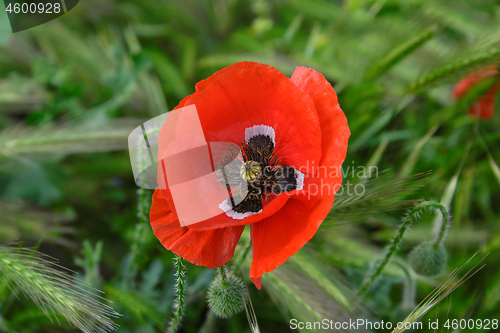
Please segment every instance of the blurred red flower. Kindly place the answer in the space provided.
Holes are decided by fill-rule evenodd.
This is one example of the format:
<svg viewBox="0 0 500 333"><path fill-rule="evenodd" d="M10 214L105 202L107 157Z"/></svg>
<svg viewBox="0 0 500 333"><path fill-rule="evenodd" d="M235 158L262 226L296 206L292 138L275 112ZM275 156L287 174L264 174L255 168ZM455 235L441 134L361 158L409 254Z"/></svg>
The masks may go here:
<svg viewBox="0 0 500 333"><path fill-rule="evenodd" d="M486 78L498 75L498 70L495 65L494 65L479 70L479 71L464 78L457 83L453 91L453 98L458 99L466 93L475 85ZM494 113L495 104L496 100L495 96L500 88L500 85L496 84L469 109L469 114L475 117L479 117L481 119L488 119L492 117Z"/></svg>
<svg viewBox="0 0 500 333"><path fill-rule="evenodd" d="M350 133L346 118L338 103L336 93L325 77L311 68L297 67L290 80L274 67L252 62L241 62L220 70L210 77L196 84L196 92L182 100L176 109L195 104L207 142L229 142L239 146L243 154L241 169L235 174L260 186L258 193L250 193L236 206L224 201L217 209L221 209L219 215L198 223L181 226L173 201L171 188L157 188L154 193L150 216L151 225L155 234L164 247L194 264L214 268L225 264L232 258L237 243L246 225L250 223L253 255L250 277L256 286L261 289L261 276L281 265L313 237L333 205L335 193L340 187L342 180L341 165L345 158ZM159 145L159 157L165 153L169 134L164 123L160 132ZM267 178L273 186L263 185L262 179L265 169L269 172Z"/></svg>

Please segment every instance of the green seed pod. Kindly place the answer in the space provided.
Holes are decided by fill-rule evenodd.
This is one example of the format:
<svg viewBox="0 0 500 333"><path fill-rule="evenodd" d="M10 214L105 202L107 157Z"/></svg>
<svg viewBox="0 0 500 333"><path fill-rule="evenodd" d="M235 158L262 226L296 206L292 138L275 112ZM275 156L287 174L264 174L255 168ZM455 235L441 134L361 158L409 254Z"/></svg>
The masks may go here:
<svg viewBox="0 0 500 333"><path fill-rule="evenodd" d="M208 292L208 301L210 309L218 316L222 318L227 318L242 311L244 309L246 301L246 295L244 283L238 277L229 275L225 281L219 276L214 279L211 283Z"/></svg>
<svg viewBox="0 0 500 333"><path fill-rule="evenodd" d="M262 172L261 167L259 162L253 161L246 161L241 167L240 171L240 175L242 179L248 182L252 182L256 180L261 176Z"/></svg>
<svg viewBox="0 0 500 333"><path fill-rule="evenodd" d="M409 261L412 267L415 272L421 275L428 276L433 276L437 275L443 271L446 266L447 260L447 254L446 250L442 244L437 249L432 242L425 242L415 247L412 251L409 256Z"/></svg>

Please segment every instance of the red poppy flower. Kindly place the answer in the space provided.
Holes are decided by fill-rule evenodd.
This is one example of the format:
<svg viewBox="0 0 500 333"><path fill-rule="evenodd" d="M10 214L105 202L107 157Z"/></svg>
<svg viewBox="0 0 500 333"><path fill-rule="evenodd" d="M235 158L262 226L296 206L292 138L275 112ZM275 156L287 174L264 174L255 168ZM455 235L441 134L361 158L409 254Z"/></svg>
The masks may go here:
<svg viewBox="0 0 500 333"><path fill-rule="evenodd" d="M165 165L159 165L158 181L164 184L155 190L150 215L151 227L163 246L194 264L213 268L225 264L232 258L237 243L246 225L250 224L253 255L250 278L260 290L262 275L281 265L313 237L333 205L335 194L342 182L341 165L345 158L350 133L345 116L339 105L335 91L325 78L313 69L298 67L290 79L271 66L250 62L241 62L223 69L197 84L195 93L183 99L175 109L182 108L174 129L165 122L159 135L159 157L172 156L177 150L167 145L198 147L197 139L184 130L189 118L189 106L195 106L206 142L225 142L239 148L239 158L234 158L235 167L228 168L224 179L235 187L246 190L242 195L233 191L230 198L217 205L202 208L211 211L210 218L198 223L182 223L173 199L174 187L172 180L162 180ZM198 184L192 188L192 195L214 197L210 188ZM209 152L211 165L226 164L213 150ZM211 172L221 177L221 173L212 166Z"/></svg>
<svg viewBox="0 0 500 333"><path fill-rule="evenodd" d="M455 87L453 93L453 98L458 99L470 90L475 85L486 78L494 76L498 74L498 70L495 65L490 67L484 68L473 74L459 81ZM500 87L499 85L494 85L491 89L472 106L469 110L469 114L475 117L479 117L481 119L487 119L493 116L496 101L495 96Z"/></svg>

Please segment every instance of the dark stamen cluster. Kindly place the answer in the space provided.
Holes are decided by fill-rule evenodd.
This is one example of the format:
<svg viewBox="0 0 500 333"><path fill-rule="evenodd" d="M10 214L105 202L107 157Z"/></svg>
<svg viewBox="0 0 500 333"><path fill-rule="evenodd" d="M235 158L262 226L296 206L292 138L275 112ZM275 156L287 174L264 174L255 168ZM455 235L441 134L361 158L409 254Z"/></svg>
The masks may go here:
<svg viewBox="0 0 500 333"><path fill-rule="evenodd" d="M279 194L285 191L290 191L296 188L296 183L294 169L286 166L281 166L278 164L280 160L274 156L274 144L271 138L265 135L256 135L246 142L244 140L241 145L241 155L238 147L228 148L222 159L216 172L219 180L228 190L230 196L231 206L233 210L239 213L252 212L259 212L262 208L262 200L270 201L270 195L275 194Z"/></svg>

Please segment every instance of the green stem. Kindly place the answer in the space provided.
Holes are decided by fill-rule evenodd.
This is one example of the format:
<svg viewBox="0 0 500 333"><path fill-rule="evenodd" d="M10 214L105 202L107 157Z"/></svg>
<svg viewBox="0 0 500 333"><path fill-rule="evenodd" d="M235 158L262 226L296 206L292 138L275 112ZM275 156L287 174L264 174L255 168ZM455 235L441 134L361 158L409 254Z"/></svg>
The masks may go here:
<svg viewBox="0 0 500 333"><path fill-rule="evenodd" d="M383 58L367 70L364 79L366 82L375 80L385 73L394 66L411 54L417 49L441 31L441 27L437 25L432 25L431 27L424 30L417 35L409 39L403 43L397 46Z"/></svg>
<svg viewBox="0 0 500 333"><path fill-rule="evenodd" d="M237 274L242 264L245 260L249 252L252 247L251 240L249 237L246 242L244 250L241 253L239 257L235 260L231 269L231 271Z"/></svg>
<svg viewBox="0 0 500 333"><path fill-rule="evenodd" d="M493 47L487 51L477 52L472 56L466 59L463 59L453 63L450 63L427 75L421 78L412 84L410 86L408 90L414 93L422 90L436 84L441 80L443 80L453 75L467 72L469 70L482 67L494 63L500 54L500 50L496 47Z"/></svg>
<svg viewBox="0 0 500 333"><path fill-rule="evenodd" d="M401 308L406 311L415 307L416 290L416 283L414 278L409 268L404 264L398 261L395 261L395 264L401 268L405 274L406 278L404 285L403 295L401 304Z"/></svg>
<svg viewBox="0 0 500 333"><path fill-rule="evenodd" d="M174 261L174 265L176 269L176 276L177 278L175 288L176 292L174 308L174 316L170 323L167 333L175 333L181 325L181 321L184 313L185 304L186 280L186 272L185 267L183 263L183 259L179 256L175 254Z"/></svg>
<svg viewBox="0 0 500 333"><path fill-rule="evenodd" d="M440 203L436 203L438 204L432 207L435 209L440 211L443 217L438 235L435 240L433 244L436 249L440 247L443 242L445 237L449 222L450 218L448 211L444 205Z"/></svg>
<svg viewBox="0 0 500 333"><path fill-rule="evenodd" d="M225 265L218 267L218 270L222 281L222 285L226 287L229 286L228 278L227 276L226 269Z"/></svg>
<svg viewBox="0 0 500 333"><path fill-rule="evenodd" d="M202 333L210 333L212 330L214 326L216 320L216 316L214 312L211 310L209 310L206 317L205 321L199 332Z"/></svg>
<svg viewBox="0 0 500 333"><path fill-rule="evenodd" d="M403 238L406 231L413 222L415 220L419 218L421 212L428 209L440 209L448 222L448 214L446 209L443 204L435 201L422 201L409 211L407 215L404 217L403 222L396 236L393 240L384 257L375 261L373 273L372 273L367 276L358 293L359 296L363 295L378 277L382 272L398 248ZM446 226L441 228L441 231L435 244L441 244L446 230ZM447 222L442 224L447 225Z"/></svg>
<svg viewBox="0 0 500 333"><path fill-rule="evenodd" d="M140 254L140 251L145 240L146 233L149 225L149 211L151 204L151 198L150 191L145 188L144 177L142 177L138 191L137 189L138 201L137 211L138 221L135 227L134 238L132 242L130 253L127 265L123 274L123 279L122 283L124 287L130 287L130 283L135 277L137 270L137 266L136 261ZM140 166L141 170L145 168L144 154L141 150L140 157Z"/></svg>

